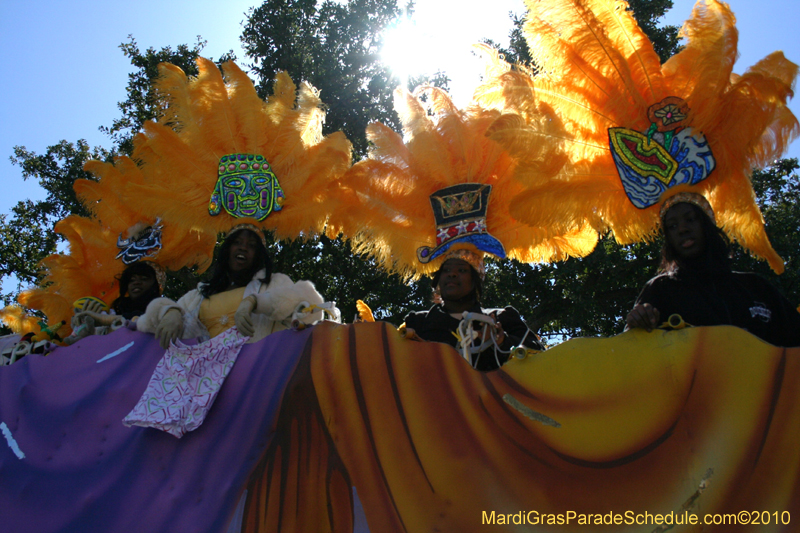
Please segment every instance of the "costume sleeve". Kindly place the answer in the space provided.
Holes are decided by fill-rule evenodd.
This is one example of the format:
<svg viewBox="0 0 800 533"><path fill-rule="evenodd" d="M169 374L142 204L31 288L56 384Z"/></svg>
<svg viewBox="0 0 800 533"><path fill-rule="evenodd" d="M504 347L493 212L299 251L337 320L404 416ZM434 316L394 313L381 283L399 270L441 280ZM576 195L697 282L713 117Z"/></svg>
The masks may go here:
<svg viewBox="0 0 800 533"><path fill-rule="evenodd" d="M409 312L404 319L404 323L408 329L409 328L413 329L416 331L419 327L419 323L423 318L421 315L424 313L414 312Z"/></svg>
<svg viewBox="0 0 800 533"><path fill-rule="evenodd" d="M303 280L293 283L289 277L283 274L276 273L271 276L270 283L264 291L256 295L256 306L253 312L265 315L271 320L279 322L290 318L297 307L304 302L309 305L321 305L325 300L310 281ZM316 311L301 320L308 324L322 319L322 311Z"/></svg>
<svg viewBox="0 0 800 533"><path fill-rule="evenodd" d="M762 285L762 290L771 295L775 312L773 317L775 330L774 335L774 344L785 347L796 347L800 346L800 313L797 308L785 297L779 289L761 276L755 275Z"/></svg>
<svg viewBox="0 0 800 533"><path fill-rule="evenodd" d="M184 322L184 332L182 338L192 338L207 335L207 331L198 318L199 307L203 297L198 288L194 289L182 297L176 302L166 297L156 298L148 304L146 311L137 321L137 331L155 333L159 323L168 310L173 309L180 309Z"/></svg>
<svg viewBox="0 0 800 533"><path fill-rule="evenodd" d="M522 319L519 313L515 308L509 306L497 313L497 320L502 326L505 333L505 337L504 341L501 345L501 349L508 350L522 344L530 348L537 350L544 350L544 347L535 332L531 330Z"/></svg>
<svg viewBox="0 0 800 533"><path fill-rule="evenodd" d="M137 319L137 330L143 332L154 333L160 321L169 309L178 307L176 302L166 297L160 297L152 300L148 305L144 313Z"/></svg>
<svg viewBox="0 0 800 533"><path fill-rule="evenodd" d="M679 310L673 310L668 297L669 289L668 287L669 279L664 276L656 276L647 282L641 291L634 305L649 303L653 308L657 309L662 317L666 317L675 312L679 312Z"/></svg>

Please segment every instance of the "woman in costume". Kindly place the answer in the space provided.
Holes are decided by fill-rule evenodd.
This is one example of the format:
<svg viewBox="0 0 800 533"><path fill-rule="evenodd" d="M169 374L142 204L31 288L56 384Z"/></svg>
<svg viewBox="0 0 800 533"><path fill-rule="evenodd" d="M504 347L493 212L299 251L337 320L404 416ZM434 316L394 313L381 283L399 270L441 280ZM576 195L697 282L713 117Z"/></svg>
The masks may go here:
<svg viewBox="0 0 800 533"><path fill-rule="evenodd" d="M299 306L306 308L322 304L323 299L311 282L302 280L294 284L286 274L272 273L272 264L260 231L252 225L241 225L231 230L221 247L210 279L185 295L177 302L164 298L154 300L138 323L138 330L154 333L164 349L177 339L197 337L202 340L211 338L236 325L240 333L251 338L254 342L272 333L289 327L293 314ZM321 310L301 315L300 320L308 324L321 318Z"/></svg>
<svg viewBox="0 0 800 533"><path fill-rule="evenodd" d="M94 319L96 325L109 326L116 318L120 316L128 320L133 320L143 314L150 302L161 295L163 283L158 279L157 271L151 263L143 261L134 263L128 266L119 277L119 297L114 300L111 306L112 313L102 313L98 305L92 305L96 302L91 301L87 302L82 311L76 314L76 318L80 320L86 317L90 317Z"/></svg>
<svg viewBox="0 0 800 533"><path fill-rule="evenodd" d="M659 274L646 284L626 320L626 328L643 328L649 331L659 326L662 320L674 314L680 315L686 323L696 326L731 325L742 328L770 343L779 346L800 346L800 314L776 288L755 273L731 272L729 261L730 253L728 239L715 224L713 211L704 197L693 193L679 193L664 203L661 212L662 228L665 238Z"/></svg>
<svg viewBox="0 0 800 533"><path fill-rule="evenodd" d="M482 334L472 342L472 346L479 346L493 338L493 342L478 353L473 355L473 365L477 370L488 371L496 369L506 362L512 349L522 345L538 351L544 350L543 345L523 321L517 310L510 306L500 309L483 309L480 304L485 271L482 260L478 254L464 249L459 249L449 254L433 277L432 283L441 297L441 303L435 303L429 311L410 312L405 319L406 328L422 340L446 343L458 348L460 343L457 333L465 312L491 316L495 324L488 324Z"/></svg>

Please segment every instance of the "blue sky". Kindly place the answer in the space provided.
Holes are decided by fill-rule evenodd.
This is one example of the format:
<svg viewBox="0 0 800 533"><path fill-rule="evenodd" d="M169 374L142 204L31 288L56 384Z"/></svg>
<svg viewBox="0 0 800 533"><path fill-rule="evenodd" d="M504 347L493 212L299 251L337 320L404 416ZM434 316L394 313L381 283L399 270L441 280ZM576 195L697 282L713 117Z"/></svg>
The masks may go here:
<svg viewBox="0 0 800 533"><path fill-rule="evenodd" d="M99 126L108 125L120 115L116 104L125 98L125 88L131 67L117 46L133 34L142 49L195 42L199 34L208 42L203 54L214 58L233 48L241 63L246 62L239 45L240 26L254 0L228 0L224 2L204 0L140 0L134 3L92 0L52 1L31 0L24 3L18 0L1 0L0 6L0 67L4 75L0 80L0 179L5 194L0 197L0 213L5 213L21 199L43 197L35 183L22 181L20 170L8 161L16 144L40 153L62 139L74 141L83 137L92 145L112 146L107 137L98 131ZM783 49L789 59L800 62L800 39L795 35L800 24L800 10L792 0L772 0L768 2L732 0L731 5L737 16L740 33L740 59L734 70L740 73L773 50ZM523 11L523 0L498 0L476 3L466 0L419 0L416 11L438 10L448 15L426 17L439 23L447 19L452 30L451 44L464 48L485 36L501 41L509 30L508 11ZM674 7L664 22L678 25L690 15L693 0L674 0ZM800 142L795 142L787 156L800 157ZM791 108L800 116L800 104L793 102Z"/></svg>

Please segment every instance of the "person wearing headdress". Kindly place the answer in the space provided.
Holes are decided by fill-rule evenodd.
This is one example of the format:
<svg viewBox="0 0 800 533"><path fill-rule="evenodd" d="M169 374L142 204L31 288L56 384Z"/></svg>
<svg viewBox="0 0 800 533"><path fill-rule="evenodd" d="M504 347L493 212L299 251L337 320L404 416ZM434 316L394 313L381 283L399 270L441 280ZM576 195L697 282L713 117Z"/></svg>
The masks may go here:
<svg viewBox="0 0 800 533"><path fill-rule="evenodd" d="M402 135L383 124L373 123L366 130L372 146L369 157L355 164L328 195L335 203L328 225L349 239L356 251L370 256L379 265L407 279L434 275L434 287L442 301L427 311L413 312L406 317L405 331L414 330L416 337L457 346L466 360L481 370L497 369L508 359L511 348L520 347L514 354L520 357L543 347L512 307L494 310L481 307L485 254L527 262L547 262L588 255L598 239L587 221L579 217L559 225L529 224L519 221L528 203L526 184L514 175L521 163L529 165L528 179L548 182L560 172L565 162L560 143L536 143L538 149L516 157L490 136L495 126L503 128L501 112L472 105L459 109L443 89L422 86L412 93L399 87L395 92L394 106L403 125ZM547 109L530 104L527 112L558 134L558 121Z"/></svg>
<svg viewBox="0 0 800 533"><path fill-rule="evenodd" d="M117 276L119 295L109 307L101 299L89 296L78 299L74 305L76 311L71 321L73 333L64 339L65 344L71 344L90 334L105 334L116 325L135 323L139 316L143 314L151 301L162 295L166 282L166 271L156 260L162 248L162 226L158 218L155 223L149 226L141 221L127 229L127 235L120 234L117 243L118 253L115 258L122 261L125 266L124 270Z"/></svg>
<svg viewBox="0 0 800 533"><path fill-rule="evenodd" d="M773 345L787 347L800 346L800 313L775 287L757 274L732 271L729 263L730 251L727 237L715 224L714 214L708 202L699 194L683 192L669 198L661 208L661 224L664 240L659 274L646 283L626 320L626 328L641 328L651 331L673 314L679 314L685 323L696 326L731 325L742 328Z"/></svg>
<svg viewBox="0 0 800 533"><path fill-rule="evenodd" d="M111 313L103 313L101 303L97 300L85 302L82 310L76 314L76 318L93 317L96 325L109 326L118 316L128 320L134 320L144 313L149 303L161 295L163 283L159 281L157 272L158 266L148 261L137 261L127 266L119 276L119 296L111 304Z"/></svg>
<svg viewBox="0 0 800 533"><path fill-rule="evenodd" d="M536 71L512 67L496 53L490 56L492 73L480 90L480 104L501 109L507 118L495 136L512 151L526 138L541 139L543 124L525 112L534 101L550 105L564 126L565 149L570 161L557 183L531 180L524 221L532 225L552 227L554 211L564 220L588 219L599 235L611 233L621 246L651 239L662 221L670 270L650 282L639 300L643 305L661 285L673 287L692 273L693 285L684 285L680 295L665 295L658 312L663 320L672 309L665 299L678 296L694 303L705 297L707 309L680 306L689 324L738 323L779 343L794 343L783 320L795 321L785 302L756 277L729 273L726 250L717 237L716 226L756 257L765 259L778 275L784 271L783 261L769 243L750 179L750 171L779 159L800 128L786 101L792 96L799 67L776 51L740 74L732 72L738 56L736 18L727 3L717 0L699 1L680 31L687 44L664 63L629 9L616 0L529 0L529 12L522 32L536 61ZM703 222L704 232L679 240L667 222L682 213ZM682 193L701 195L711 207L701 216L689 201L676 199ZM655 326L655 315L639 316L640 307L628 319L629 325ZM781 333L766 333L767 328L783 329Z"/></svg>
<svg viewBox="0 0 800 533"><path fill-rule="evenodd" d="M483 371L495 370L507 361L513 348L524 346L536 351L545 350L537 336L525 324L517 310L510 306L500 309L483 309L481 303L485 270L482 254L490 253L499 257L505 257L503 245L486 231L485 220L491 186L475 183L453 185L431 194L431 203L437 225L437 244L435 248L423 247L418 250L419 262L426 263L440 256L444 259L439 268L433 275L432 282L438 300L429 310L409 313L405 318L406 337L448 344L462 350L474 368ZM478 331L465 327L472 317L480 317L482 324ZM474 337L465 340L465 334Z"/></svg>
<svg viewBox="0 0 800 533"><path fill-rule="evenodd" d="M472 363L475 368L482 371L495 370L507 361L511 350L522 345L536 351L543 351L544 347L536 335L527 326L516 309L510 306L500 309L486 309L481 306L481 297L485 272L482 259L477 253L462 249L450 253L432 278L432 284L438 292L440 301L436 303L427 311L410 312L405 318L406 331L422 340L445 343L460 349L459 328L466 312L491 317L493 324L489 324L469 345L474 346L486 345L482 350L472 355Z"/></svg>
<svg viewBox="0 0 800 533"><path fill-rule="evenodd" d="M242 335L252 337L251 342L259 340L267 335L289 327L294 313L301 304L305 308L323 304L324 300L310 281L301 280L295 283L285 274L272 272L272 262L267 251L262 233L253 225L240 225L231 230L222 244L210 278L175 302L167 298L154 299L138 322L138 330L154 333L164 349L177 339L188 338L209 339L236 325ZM316 310L301 317L301 322L310 323L322 318L322 311Z"/></svg>

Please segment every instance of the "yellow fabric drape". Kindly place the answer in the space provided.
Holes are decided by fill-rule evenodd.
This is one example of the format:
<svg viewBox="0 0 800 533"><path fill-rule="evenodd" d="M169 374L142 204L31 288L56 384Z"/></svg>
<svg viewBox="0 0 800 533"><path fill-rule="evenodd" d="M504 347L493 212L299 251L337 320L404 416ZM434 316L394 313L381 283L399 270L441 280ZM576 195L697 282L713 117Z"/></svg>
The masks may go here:
<svg viewBox="0 0 800 533"><path fill-rule="evenodd" d="M634 331L611 338L575 339L486 375L475 371L447 345L403 340L390 325L381 322L346 325L318 324L284 401L276 439L250 482L246 521L248 531L352 531L352 486L357 488L371 531L484 531L487 518L509 517L577 513L570 523L558 526L559 531L590 531L577 518L612 513L635 519L638 515L697 514L700 524L680 531L700 531L705 514L768 511L771 523L736 530L797 531L800 513L800 350L772 347L740 329L725 326L654 332ZM612 526L613 531L658 531L651 523ZM552 526L528 525L529 531L552 530ZM789 516L790 525L774 523Z"/></svg>

